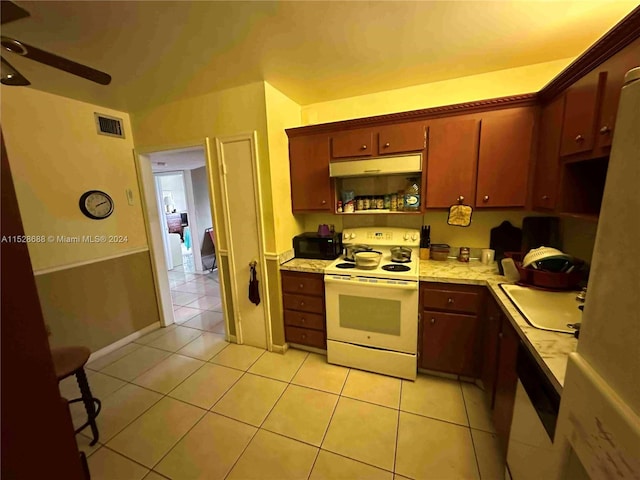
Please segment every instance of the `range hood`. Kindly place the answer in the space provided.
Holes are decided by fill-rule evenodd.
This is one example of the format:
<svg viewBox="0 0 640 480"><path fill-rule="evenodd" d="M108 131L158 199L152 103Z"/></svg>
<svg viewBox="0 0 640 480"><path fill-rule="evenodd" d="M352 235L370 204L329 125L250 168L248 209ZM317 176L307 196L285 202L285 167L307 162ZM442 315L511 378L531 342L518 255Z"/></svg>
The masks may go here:
<svg viewBox="0 0 640 480"><path fill-rule="evenodd" d="M388 175L412 173L420 173L422 169L422 161L421 154L412 154L414 155L390 156L361 159L349 159L331 162L329 166L330 172L330 177L354 177Z"/></svg>

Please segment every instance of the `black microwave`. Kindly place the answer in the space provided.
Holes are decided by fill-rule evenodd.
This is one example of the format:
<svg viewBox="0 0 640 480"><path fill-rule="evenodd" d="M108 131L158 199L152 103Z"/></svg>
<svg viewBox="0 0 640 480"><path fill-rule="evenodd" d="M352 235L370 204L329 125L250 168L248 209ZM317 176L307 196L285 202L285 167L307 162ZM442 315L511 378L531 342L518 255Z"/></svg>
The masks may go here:
<svg viewBox="0 0 640 480"><path fill-rule="evenodd" d="M333 233L329 236L321 236L314 232L306 232L293 237L293 245L296 258L318 259L331 260L335 259L341 255L342 251L342 237L340 232Z"/></svg>

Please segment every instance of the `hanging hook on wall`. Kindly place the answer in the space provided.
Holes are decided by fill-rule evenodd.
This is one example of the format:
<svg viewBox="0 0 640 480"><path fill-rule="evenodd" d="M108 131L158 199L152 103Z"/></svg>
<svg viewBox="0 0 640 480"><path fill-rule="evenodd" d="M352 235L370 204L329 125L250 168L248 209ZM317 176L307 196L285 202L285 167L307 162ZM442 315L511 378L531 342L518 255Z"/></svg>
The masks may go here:
<svg viewBox="0 0 640 480"><path fill-rule="evenodd" d="M254 268L255 269L257 265L257 261L253 260L255 261L250 262L249 265L250 268Z"/></svg>

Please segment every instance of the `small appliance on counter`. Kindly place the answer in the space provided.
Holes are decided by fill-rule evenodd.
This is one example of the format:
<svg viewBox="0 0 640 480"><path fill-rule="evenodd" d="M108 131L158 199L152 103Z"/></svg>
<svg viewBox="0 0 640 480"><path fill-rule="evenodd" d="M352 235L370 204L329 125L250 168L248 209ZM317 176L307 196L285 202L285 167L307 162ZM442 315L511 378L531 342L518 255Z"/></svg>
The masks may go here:
<svg viewBox="0 0 640 480"><path fill-rule="evenodd" d="M342 252L342 236L340 232L331 231L329 226L325 225L326 229L320 227L319 232L305 232L294 237L293 242L295 257L300 258L328 260L334 260L340 256Z"/></svg>

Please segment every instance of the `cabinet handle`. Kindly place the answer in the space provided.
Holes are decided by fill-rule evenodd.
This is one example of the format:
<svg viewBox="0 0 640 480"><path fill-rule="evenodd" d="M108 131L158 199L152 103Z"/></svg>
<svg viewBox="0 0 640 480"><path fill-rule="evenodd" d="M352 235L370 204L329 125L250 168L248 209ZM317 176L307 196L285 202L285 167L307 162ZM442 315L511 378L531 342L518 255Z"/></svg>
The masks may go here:
<svg viewBox="0 0 640 480"><path fill-rule="evenodd" d="M365 150L367 149L367 145L362 145L361 148L361 150Z"/></svg>
<svg viewBox="0 0 640 480"><path fill-rule="evenodd" d="M306 339L306 334L302 334L301 337L303 340Z"/></svg>
<svg viewBox="0 0 640 480"><path fill-rule="evenodd" d="M580 143L584 141L584 137L580 134L579 134L575 137L575 141L578 143Z"/></svg>
<svg viewBox="0 0 640 480"><path fill-rule="evenodd" d="M609 134L611 132L611 128L606 125L599 130L599 132L602 136L603 135Z"/></svg>
<svg viewBox="0 0 640 480"><path fill-rule="evenodd" d="M448 304L453 304L454 302L453 298L450 298L449 296L448 300Z"/></svg>
<svg viewBox="0 0 640 480"><path fill-rule="evenodd" d="M498 334L498 338L501 339L503 339L503 332L499 332Z"/></svg>
<svg viewBox="0 0 640 480"><path fill-rule="evenodd" d="M431 324L435 324L435 320L436 322L435 318L431 318L430 321Z"/></svg>
<svg viewBox="0 0 640 480"><path fill-rule="evenodd" d="M461 203L464 201L464 196L460 195L457 200L460 204Z"/></svg>
<svg viewBox="0 0 640 480"><path fill-rule="evenodd" d="M299 286L300 289L303 289L304 288L304 284L302 283L300 283Z"/></svg>
<svg viewBox="0 0 640 480"><path fill-rule="evenodd" d="M301 323L303 323L303 325L306 321L307 320L303 317L301 317Z"/></svg>
<svg viewBox="0 0 640 480"><path fill-rule="evenodd" d="M542 200L548 200L549 198L549 196L548 195L544 195L540 198L542 198Z"/></svg>
<svg viewBox="0 0 640 480"><path fill-rule="evenodd" d="M388 142L384 144L384 148L386 148L390 147L390 143Z"/></svg>
<svg viewBox="0 0 640 480"><path fill-rule="evenodd" d="M326 204L326 200L321 200L321 204L324 205Z"/></svg>
<svg viewBox="0 0 640 480"><path fill-rule="evenodd" d="M302 300L300 303L301 308L303 305L304 307L304 303Z"/></svg>
<svg viewBox="0 0 640 480"><path fill-rule="evenodd" d="M486 194L483 198L483 202L485 202L485 203L489 201L489 196L487 195Z"/></svg>

